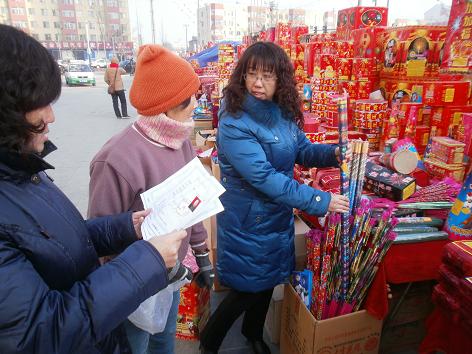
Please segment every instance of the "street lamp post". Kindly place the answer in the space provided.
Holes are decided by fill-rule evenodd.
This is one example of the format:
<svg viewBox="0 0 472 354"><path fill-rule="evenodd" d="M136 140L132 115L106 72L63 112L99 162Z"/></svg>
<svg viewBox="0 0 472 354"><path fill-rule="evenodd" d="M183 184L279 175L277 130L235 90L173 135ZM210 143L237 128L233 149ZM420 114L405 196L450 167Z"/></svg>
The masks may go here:
<svg viewBox="0 0 472 354"><path fill-rule="evenodd" d="M91 54L90 44L89 35L89 23L87 20L85 23L86 34L87 50L88 63L89 61L89 66L91 66Z"/></svg>
<svg viewBox="0 0 472 354"><path fill-rule="evenodd" d="M155 28L154 11L153 0L150 0L151 12L151 21L152 37L152 41L154 45L156 43L155 36Z"/></svg>
<svg viewBox="0 0 472 354"><path fill-rule="evenodd" d="M186 24L184 25L185 29L185 43L186 55L188 52L188 35L187 37L188 29L188 24Z"/></svg>

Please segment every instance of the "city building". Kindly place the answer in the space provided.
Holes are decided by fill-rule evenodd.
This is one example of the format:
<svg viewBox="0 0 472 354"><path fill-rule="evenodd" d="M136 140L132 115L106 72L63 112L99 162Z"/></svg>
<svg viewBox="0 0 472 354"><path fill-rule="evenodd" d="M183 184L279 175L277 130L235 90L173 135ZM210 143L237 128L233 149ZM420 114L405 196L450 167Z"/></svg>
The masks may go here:
<svg viewBox="0 0 472 354"><path fill-rule="evenodd" d="M206 4L198 9L198 30L199 46L203 46L210 42L214 43L223 40L235 40L240 41L244 35L253 34L273 26L278 22L291 23L294 25L301 25L305 24L306 16L306 11L302 9L279 9L275 2L259 1L253 1L250 5L244 6L236 2L235 4L210 3Z"/></svg>
<svg viewBox="0 0 472 354"><path fill-rule="evenodd" d="M198 37L200 42L199 45L204 45L212 41L213 43L224 40L241 40L242 37L247 34L248 28L248 7L237 4L231 4L209 3L198 9Z"/></svg>
<svg viewBox="0 0 472 354"><path fill-rule="evenodd" d="M338 12L334 10L330 10L332 11L328 11L324 12L323 19L323 27L327 28L325 29L328 30L335 30L337 27L337 22Z"/></svg>
<svg viewBox="0 0 472 354"><path fill-rule="evenodd" d="M129 12L127 0L0 0L0 23L11 25L23 30L41 42L57 59L88 59L87 53L89 48L91 58L109 58L114 54L123 57L132 55L133 47L130 37Z"/></svg>
<svg viewBox="0 0 472 354"><path fill-rule="evenodd" d="M445 3L440 3L435 5L424 13L424 20L426 24L431 25L447 25L448 23L450 12L451 7L444 4Z"/></svg>

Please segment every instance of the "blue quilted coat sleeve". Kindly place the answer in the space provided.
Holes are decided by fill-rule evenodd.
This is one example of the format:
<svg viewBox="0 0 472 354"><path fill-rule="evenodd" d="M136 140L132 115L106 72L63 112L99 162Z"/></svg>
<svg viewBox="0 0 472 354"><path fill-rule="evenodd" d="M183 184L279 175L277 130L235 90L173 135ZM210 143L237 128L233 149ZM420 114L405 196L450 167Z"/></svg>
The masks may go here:
<svg viewBox="0 0 472 354"><path fill-rule="evenodd" d="M92 343L97 343L103 339L127 317L143 301L167 285L167 271L162 258L147 241L137 241L112 261L94 271L82 280L76 282L67 292L50 289L24 254L9 241L9 231L4 229L0 231L0 282L2 286L0 301L0 353L90 353Z"/></svg>
<svg viewBox="0 0 472 354"><path fill-rule="evenodd" d="M313 215L326 215L331 198L330 194L299 183L289 175L277 171L268 160L259 140L243 119L226 116L220 123L218 140L224 141L224 154L229 162L245 180L255 188L276 202L282 203L305 211ZM309 166L328 166L335 165L333 159L334 147L321 147L321 145L308 145L309 141L304 141L298 132L297 140L300 145L297 160L305 162Z"/></svg>
<svg viewBox="0 0 472 354"><path fill-rule="evenodd" d="M331 167L338 166L338 162L336 158L335 153L336 146L324 144L314 144L309 141L306 136L304 132L297 128L297 139L299 148L299 152L296 159L296 163L302 165L306 167Z"/></svg>
<svg viewBox="0 0 472 354"><path fill-rule="evenodd" d="M137 238L132 221L132 212L126 212L115 215L93 218L86 221L86 225L91 237L91 240L99 257L120 253L128 246L137 240Z"/></svg>

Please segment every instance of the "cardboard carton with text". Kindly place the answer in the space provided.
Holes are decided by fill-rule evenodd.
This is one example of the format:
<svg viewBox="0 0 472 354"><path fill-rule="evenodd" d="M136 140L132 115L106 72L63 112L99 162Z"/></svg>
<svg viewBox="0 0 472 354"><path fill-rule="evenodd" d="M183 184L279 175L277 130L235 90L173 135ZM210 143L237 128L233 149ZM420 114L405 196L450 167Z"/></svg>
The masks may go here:
<svg viewBox="0 0 472 354"><path fill-rule="evenodd" d="M280 340L281 354L333 354L342 353L373 354L378 353L382 326L382 321L371 316L364 310L338 317L319 321L315 319L291 286L286 284L284 295Z"/></svg>

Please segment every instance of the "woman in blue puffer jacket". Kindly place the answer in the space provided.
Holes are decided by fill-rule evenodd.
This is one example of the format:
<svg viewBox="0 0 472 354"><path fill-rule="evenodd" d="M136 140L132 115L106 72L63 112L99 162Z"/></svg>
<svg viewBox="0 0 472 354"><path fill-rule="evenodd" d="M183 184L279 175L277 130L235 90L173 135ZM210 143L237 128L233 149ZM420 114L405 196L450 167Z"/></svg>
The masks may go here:
<svg viewBox="0 0 472 354"><path fill-rule="evenodd" d="M53 167L41 158L52 145L47 138L48 126L55 118L50 104L59 97L61 90L61 78L58 65L42 45L27 34L12 27L0 24L0 337L0 353L5 354L12 353L69 354L73 353L106 354L130 353L122 323L144 300L166 287L169 281L167 268L175 266L181 241L186 235L185 230L145 241L140 239L140 225L148 212L127 213L84 221L79 212L43 171ZM98 257L117 253L121 255L100 268Z"/></svg>
<svg viewBox="0 0 472 354"><path fill-rule="evenodd" d="M229 287L231 291L212 315L201 336L202 353L215 353L235 320L244 312L242 333L250 342L255 353L271 353L268 347L262 340L263 326L274 286L286 281L294 267L294 227L293 208L298 208L314 215L323 216L329 211L338 212L348 212L349 204L346 197L321 191L299 183L293 179L294 163L310 167L330 167L339 165L339 148L335 146L311 144L301 129L303 121L299 96L295 86L293 66L282 48L270 42L258 42L249 47L244 53L224 90L224 102L221 108L217 141L222 184L227 190L220 198L226 210L217 216L218 249L216 270L221 283Z"/></svg>

